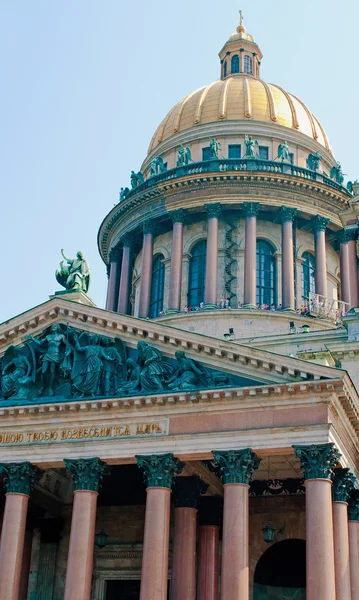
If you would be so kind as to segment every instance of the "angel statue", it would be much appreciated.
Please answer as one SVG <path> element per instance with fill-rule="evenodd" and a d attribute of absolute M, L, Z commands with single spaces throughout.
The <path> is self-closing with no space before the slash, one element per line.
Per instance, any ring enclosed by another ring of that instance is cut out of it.
<path fill-rule="evenodd" d="M 10 346 L 6 351 L 2 361 L 1 382 L 1 387 L 2 397 L 6 399 L 11 397 L 19 399 L 23 399 L 27 398 L 30 384 L 34 382 L 36 375 L 35 358 L 33 353 L 29 347 L 26 345 L 22 348 Z"/>
<path fill-rule="evenodd" d="M 330 174 L 330 178 L 336 181 L 337 183 L 342 184 L 344 181 L 344 174 L 343 174 L 340 162 L 337 162 L 336 165 L 331 168 Z"/>
<path fill-rule="evenodd" d="M 258 141 L 253 139 L 252 136 L 248 136 L 246 133 L 245 138 L 245 143 L 246 149 L 245 158 L 252 158 L 257 159 L 259 155 L 259 145 Z"/>
<path fill-rule="evenodd" d="M 191 150 L 189 146 L 185 146 L 181 145 L 178 149 L 178 152 L 177 167 L 184 166 L 189 164 L 189 162 L 192 162 Z"/>
<path fill-rule="evenodd" d="M 64 250 L 61 248 L 61 253 L 67 264 L 67 265 L 61 260 L 60 266 L 60 270 L 56 270 L 55 276 L 58 283 L 66 289 L 66 290 L 87 293 L 90 285 L 90 268 L 81 251 L 77 252 L 76 258 L 74 259 L 67 258 L 64 254 Z"/>
<path fill-rule="evenodd" d="M 319 167 L 320 161 L 322 157 L 317 151 L 314 153 L 310 153 L 307 158 L 306 161 L 307 168 L 313 171 L 317 171 Z"/>
<path fill-rule="evenodd" d="M 282 142 L 284 143 L 279 144 L 278 149 L 278 153 L 277 158 L 281 160 L 282 162 L 290 160 L 289 159 L 289 147 L 287 141 Z"/>
<path fill-rule="evenodd" d="M 218 159 L 219 155 L 219 151 L 221 150 L 221 143 L 214 138 L 211 138 L 210 141 L 210 151 L 211 159 Z"/>

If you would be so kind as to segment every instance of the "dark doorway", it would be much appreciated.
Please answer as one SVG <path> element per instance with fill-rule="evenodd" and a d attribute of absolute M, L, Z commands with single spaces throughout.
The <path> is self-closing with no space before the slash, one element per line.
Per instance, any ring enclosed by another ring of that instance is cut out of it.
<path fill-rule="evenodd" d="M 121 581 L 115 580 L 113 581 L 107 581 L 106 600 L 139 600 L 140 596 L 140 580 L 123 580 Z"/>
<path fill-rule="evenodd" d="M 270 547 L 261 557 L 256 568 L 254 578 L 254 600 L 305 600 L 306 594 L 306 546 L 304 540 L 295 539 L 279 542 Z"/>

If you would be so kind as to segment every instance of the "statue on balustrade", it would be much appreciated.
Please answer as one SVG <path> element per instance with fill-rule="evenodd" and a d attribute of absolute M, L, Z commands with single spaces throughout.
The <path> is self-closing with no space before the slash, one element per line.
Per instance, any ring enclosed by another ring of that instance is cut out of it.
<path fill-rule="evenodd" d="M 130 177 L 132 190 L 135 189 L 144 183 L 144 177 L 142 173 L 140 172 L 136 173 L 133 171 L 131 171 L 131 175 Z"/>
<path fill-rule="evenodd" d="M 191 150 L 189 146 L 185 146 L 181 145 L 178 150 L 178 152 L 177 167 L 189 165 L 189 162 L 192 162 Z"/>
<path fill-rule="evenodd" d="M 214 138 L 210 138 L 210 151 L 211 159 L 218 159 L 219 157 L 219 153 L 221 150 L 221 143 Z"/>
<path fill-rule="evenodd" d="M 313 153 L 310 153 L 307 158 L 306 160 L 306 164 L 308 169 L 313 171 L 317 171 L 319 168 L 320 161 L 323 157 L 317 152 Z"/>
<path fill-rule="evenodd" d="M 277 158 L 283 162 L 286 161 L 288 162 L 289 160 L 289 147 L 287 141 L 285 141 L 278 145 L 278 153 Z"/>
<path fill-rule="evenodd" d="M 36 366 L 34 354 L 31 348 L 26 343 L 24 347 L 11 346 L 7 348 L 1 363 L 1 396 L 5 399 L 13 398 L 14 399 L 26 399 L 29 387 L 33 382 L 36 376 Z"/>
<path fill-rule="evenodd" d="M 246 150 L 244 158 L 252 158 L 257 159 L 259 155 L 259 145 L 258 140 L 253 139 L 253 137 L 246 134 L 245 137 L 245 142 Z"/>
<path fill-rule="evenodd" d="M 56 270 L 55 276 L 58 283 L 66 289 L 66 290 L 87 293 L 90 285 L 90 268 L 81 251 L 79 251 L 74 259 L 67 258 L 64 254 L 64 250 L 62 248 L 61 253 L 67 264 L 66 266 L 63 260 L 60 264 L 60 270 Z"/>
<path fill-rule="evenodd" d="M 174 373 L 167 383 L 169 389 L 184 390 L 189 390 L 202 385 L 207 387 L 210 385 L 211 379 L 208 373 L 197 363 L 193 360 L 187 357 L 183 351 L 177 351 L 175 355 L 177 363 Z"/>
<path fill-rule="evenodd" d="M 165 164 L 162 157 L 158 156 L 153 159 L 150 164 L 150 177 L 163 173 L 167 171 L 167 164 Z"/>
<path fill-rule="evenodd" d="M 124 188 L 122 186 L 119 195 L 119 202 L 121 202 L 126 199 L 130 191 L 128 187 Z"/>
<path fill-rule="evenodd" d="M 331 168 L 330 174 L 330 178 L 334 180 L 339 184 L 343 184 L 344 180 L 344 174 L 343 174 L 340 162 L 337 162 L 337 164 Z"/>
<path fill-rule="evenodd" d="M 141 368 L 140 378 L 141 386 L 141 391 L 147 392 L 164 390 L 169 379 L 172 374 L 173 370 L 170 364 L 165 361 L 161 352 L 156 348 L 142 341 L 137 343 L 138 357 L 138 363 Z"/>

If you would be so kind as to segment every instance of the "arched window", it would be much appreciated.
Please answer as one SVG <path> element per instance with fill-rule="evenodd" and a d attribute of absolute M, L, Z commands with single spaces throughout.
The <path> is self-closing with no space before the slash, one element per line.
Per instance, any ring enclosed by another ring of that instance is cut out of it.
<path fill-rule="evenodd" d="M 204 300 L 204 295 L 206 271 L 206 240 L 201 240 L 193 247 L 191 253 L 192 255 L 190 260 L 189 269 L 188 300 L 188 307 L 195 308 L 199 306 Z"/>
<path fill-rule="evenodd" d="M 238 55 L 234 55 L 231 60 L 231 74 L 239 73 L 240 71 L 240 62 L 239 57 Z"/>
<path fill-rule="evenodd" d="M 162 254 L 158 254 L 153 258 L 152 273 L 151 286 L 150 307 L 149 314 L 150 318 L 154 318 L 158 316 L 163 309 L 164 285 L 165 267 L 163 263 L 164 257 Z"/>
<path fill-rule="evenodd" d="M 310 297 L 310 293 L 315 293 L 315 258 L 312 254 L 308 252 L 304 252 L 302 256 L 303 261 L 302 266 L 302 294 L 303 300 L 308 301 Z"/>
<path fill-rule="evenodd" d="M 224 62 L 223 71 L 223 73 L 224 79 L 227 75 L 227 61 Z"/>
<path fill-rule="evenodd" d="M 250 56 L 246 55 L 244 57 L 244 72 L 247 74 L 252 74 L 253 72 L 253 60 Z"/>
<path fill-rule="evenodd" d="M 285 598 L 288 599 L 305 600 L 306 596 L 306 544 L 304 540 L 298 539 L 289 539 L 276 543 L 266 550 L 259 560 L 256 567 L 254 575 L 254 600 L 262 600 L 265 598 L 281 599 Z"/>
<path fill-rule="evenodd" d="M 269 242 L 262 240 L 258 240 L 256 245 L 257 269 L 256 278 L 257 276 L 257 299 L 256 297 L 257 304 L 269 304 L 267 305 L 276 304 L 276 268 L 274 254 L 274 249 Z"/>

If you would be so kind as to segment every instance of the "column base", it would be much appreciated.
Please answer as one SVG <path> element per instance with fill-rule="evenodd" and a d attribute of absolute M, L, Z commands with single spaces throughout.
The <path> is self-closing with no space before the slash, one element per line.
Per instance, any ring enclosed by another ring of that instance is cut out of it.
<path fill-rule="evenodd" d="M 217 305 L 216 304 L 208 303 L 204 305 L 203 310 L 212 310 L 217 309 Z"/>
<path fill-rule="evenodd" d="M 258 309 L 257 305 L 253 304 L 252 304 L 248 303 L 250 304 L 245 304 L 243 305 L 243 309 Z"/>
<path fill-rule="evenodd" d="M 169 309 L 164 313 L 167 315 L 176 314 L 180 312 L 180 310 L 178 309 Z"/>
<path fill-rule="evenodd" d="M 294 314 L 292 313 L 296 313 L 295 309 L 291 308 L 283 308 L 282 306 L 281 312 L 285 312 L 289 313 L 287 312 Z"/>

